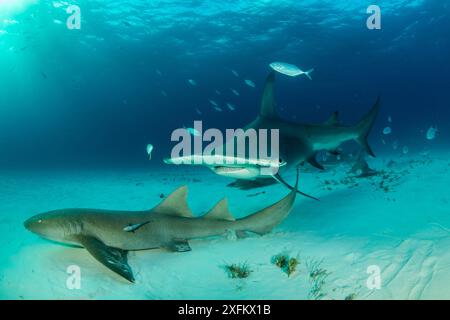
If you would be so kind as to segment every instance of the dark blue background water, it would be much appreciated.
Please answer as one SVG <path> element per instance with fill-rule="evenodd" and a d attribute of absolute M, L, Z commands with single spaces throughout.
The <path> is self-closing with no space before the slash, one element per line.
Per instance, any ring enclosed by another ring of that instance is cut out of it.
<path fill-rule="evenodd" d="M 170 134 L 175 128 L 193 125 L 193 120 L 204 120 L 204 126 L 223 128 L 242 127 L 257 116 L 263 83 L 272 61 L 284 61 L 296 64 L 305 69 L 314 67 L 313 82 L 304 77 L 292 78 L 277 74 L 277 101 L 284 118 L 305 122 L 322 122 L 336 109 L 341 110 L 343 122 L 352 124 L 370 108 L 379 93 L 382 97 L 383 109 L 371 136 L 371 142 L 378 153 L 393 152 L 391 143 L 398 139 L 400 147 L 406 145 L 414 152 L 448 147 L 450 135 L 449 86 L 450 72 L 449 5 L 446 1 L 423 1 L 311 1 L 301 6 L 296 1 L 267 3 L 232 1 L 227 4 L 199 1 L 112 1 L 75 1 L 82 10 L 82 30 L 69 30 L 64 26 L 67 15 L 62 9 L 53 7 L 51 2 L 41 2 L 12 17 L 19 23 L 0 25 L 7 33 L 0 36 L 0 163 L 3 167 L 116 165 L 131 166 L 148 165 L 145 149 L 148 142 L 155 146 L 154 163 L 171 152 Z M 366 9 L 369 4 L 380 4 L 382 11 L 382 30 L 366 29 Z M 425 132 L 432 125 L 437 125 L 440 132 L 435 141 L 426 141 Z M 393 134 L 387 138 L 382 135 L 388 116 L 392 117 Z M 216 100 L 225 112 L 215 112 L 207 99 Z M 253 89 L 244 83 L 244 79 L 251 79 L 258 85 Z M 236 112 L 229 111 L 225 105 L 228 101 L 237 107 Z M 229 88 L 239 90 L 240 98 L 234 95 Z M 194 79 L 199 85 L 191 86 L 187 79 Z M 235 77 L 229 69 L 238 70 L 240 77 Z M 196 115 L 195 108 L 202 110 L 202 116 Z M 384 137 L 388 145 L 380 143 Z"/>

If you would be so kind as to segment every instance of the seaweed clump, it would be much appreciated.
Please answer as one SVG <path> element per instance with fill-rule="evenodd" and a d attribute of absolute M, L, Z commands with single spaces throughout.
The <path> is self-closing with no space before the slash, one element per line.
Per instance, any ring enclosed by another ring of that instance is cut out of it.
<path fill-rule="evenodd" d="M 311 287 L 309 294 L 310 299 L 319 300 L 325 297 L 324 287 L 327 277 L 331 274 L 327 270 L 321 267 L 322 260 L 316 260 L 312 259 L 312 260 L 306 262 L 307 269 L 308 269 Z"/>
<path fill-rule="evenodd" d="M 345 297 L 345 299 L 346 301 L 351 300 L 355 300 L 357 296 L 357 295 L 356 293 L 352 293 L 350 294 Z"/>
<path fill-rule="evenodd" d="M 278 267 L 290 277 L 291 275 L 297 271 L 297 268 L 300 263 L 299 259 L 297 258 L 289 257 L 288 255 L 284 254 L 280 254 L 275 256 L 272 258 L 272 263 L 276 265 Z"/>
<path fill-rule="evenodd" d="M 236 279 L 243 279 L 248 278 L 253 271 L 250 269 L 247 263 L 242 263 L 238 264 L 233 264 L 227 265 L 224 267 L 229 277 L 229 278 Z"/>

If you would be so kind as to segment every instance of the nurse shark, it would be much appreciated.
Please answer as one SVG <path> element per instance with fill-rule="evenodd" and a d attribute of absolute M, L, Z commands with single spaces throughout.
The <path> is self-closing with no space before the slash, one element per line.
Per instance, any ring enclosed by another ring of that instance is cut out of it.
<path fill-rule="evenodd" d="M 179 188 L 153 209 L 145 211 L 121 211 L 90 209 L 66 209 L 47 212 L 32 217 L 24 222 L 25 228 L 47 239 L 62 243 L 84 247 L 92 256 L 109 269 L 131 282 L 135 282 L 133 272 L 128 263 L 127 255 L 128 251 L 163 248 L 176 252 L 191 251 L 188 240 L 224 235 L 230 232 L 235 232 L 238 237 L 243 236 L 247 231 L 261 235 L 268 233 L 288 216 L 292 209 L 296 198 L 298 182 L 298 171 L 296 187 L 287 196 L 275 203 L 244 218 L 234 219 L 228 209 L 228 203 L 226 198 L 220 201 L 207 213 L 200 217 L 194 217 L 187 204 L 187 187 L 183 186 Z"/>

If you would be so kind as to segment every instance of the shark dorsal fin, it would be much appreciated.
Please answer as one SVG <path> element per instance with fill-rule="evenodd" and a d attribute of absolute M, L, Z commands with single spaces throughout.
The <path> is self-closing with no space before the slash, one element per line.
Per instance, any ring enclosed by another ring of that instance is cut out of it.
<path fill-rule="evenodd" d="M 339 125 L 339 111 L 335 111 L 330 117 L 324 124 L 327 125 L 331 125 L 329 126 L 335 125 Z"/>
<path fill-rule="evenodd" d="M 260 116 L 268 118 L 278 118 L 277 112 L 276 112 L 275 108 L 274 91 L 275 73 L 276 72 L 272 71 L 267 78 L 266 81 L 262 97 L 261 103 Z"/>
<path fill-rule="evenodd" d="M 193 217 L 192 213 L 187 204 L 187 196 L 188 190 L 187 186 L 182 186 L 173 192 L 154 209 L 154 211 L 163 214 L 190 218 Z"/>
<path fill-rule="evenodd" d="M 221 200 L 204 216 L 205 219 L 218 220 L 222 220 L 235 221 L 235 219 L 231 214 L 228 209 L 228 200 L 225 198 Z"/>

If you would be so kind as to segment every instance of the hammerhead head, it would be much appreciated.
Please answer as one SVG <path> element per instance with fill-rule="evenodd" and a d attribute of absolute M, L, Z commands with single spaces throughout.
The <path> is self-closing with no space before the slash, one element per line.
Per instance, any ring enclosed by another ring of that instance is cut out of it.
<path fill-rule="evenodd" d="M 47 239 L 62 243 L 84 247 L 97 260 L 111 270 L 131 282 L 135 281 L 132 270 L 127 261 L 127 255 L 128 251 L 162 248 L 166 248 L 175 252 L 191 251 L 188 241 L 193 239 L 224 235 L 230 232 L 235 232 L 238 237 L 250 232 L 262 235 L 268 233 L 288 216 L 293 207 L 297 192 L 293 190 L 281 200 L 244 218 L 238 219 L 233 218 L 228 209 L 228 203 L 226 198 L 218 202 L 208 213 L 200 217 L 194 217 L 187 204 L 187 186 L 181 186 L 153 209 L 145 211 L 117 211 L 93 209 L 67 209 L 52 211 L 36 215 L 25 221 L 24 225 L 29 230 Z M 298 186 L 298 171 L 296 186 Z"/>

